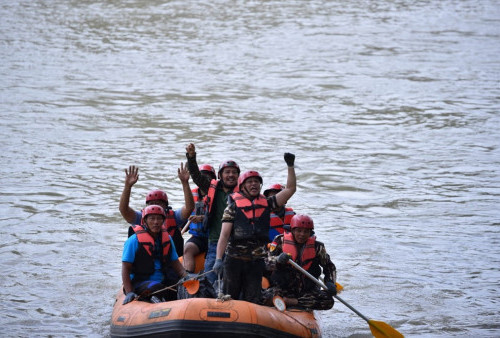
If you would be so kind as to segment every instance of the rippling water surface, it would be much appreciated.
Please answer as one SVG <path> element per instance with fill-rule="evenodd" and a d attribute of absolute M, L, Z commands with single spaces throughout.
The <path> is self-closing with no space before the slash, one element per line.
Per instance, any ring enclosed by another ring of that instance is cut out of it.
<path fill-rule="evenodd" d="M 0 7 L 0 98 L 1 162 L 0 174 L 1 288 L 0 322 L 4 336 L 107 336 L 114 297 L 121 284 L 121 251 L 127 228 L 117 209 L 126 167 L 133 164 L 140 166 L 140 180 L 133 188 L 131 205 L 139 210 L 146 192 L 155 187 L 165 188 L 174 207 L 182 205 L 182 189 L 175 173 L 190 141 L 197 145 L 199 161 L 216 165 L 226 158 L 237 160 L 243 170 L 254 169 L 262 173 L 265 183 L 284 182 L 287 175 L 282 152 L 291 151 L 297 156 L 298 190 L 288 205 L 314 218 L 318 237 L 324 242 L 337 266 L 344 299 L 368 317 L 387 322 L 407 336 L 500 336 L 500 211 L 500 132 L 500 5 L 495 1 L 205 1 L 33 1 L 1 2 Z M 332 310 L 318 313 L 325 337 L 370 337 L 368 325 L 339 302 Z"/>

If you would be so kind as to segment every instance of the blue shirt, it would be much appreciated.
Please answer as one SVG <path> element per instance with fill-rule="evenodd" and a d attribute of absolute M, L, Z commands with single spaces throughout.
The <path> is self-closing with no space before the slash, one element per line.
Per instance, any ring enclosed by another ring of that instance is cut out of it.
<path fill-rule="evenodd" d="M 135 233 L 125 241 L 122 256 L 122 262 L 134 263 L 135 257 L 136 253 L 139 248 L 139 242 Z M 161 263 L 160 259 L 154 259 L 155 272 L 147 279 L 160 282 L 163 280 L 163 274 L 161 268 Z M 172 239 L 170 238 L 171 247 L 170 254 L 170 261 L 178 260 L 178 256 L 176 252 L 175 245 Z M 130 274 L 131 281 L 135 274 Z"/>

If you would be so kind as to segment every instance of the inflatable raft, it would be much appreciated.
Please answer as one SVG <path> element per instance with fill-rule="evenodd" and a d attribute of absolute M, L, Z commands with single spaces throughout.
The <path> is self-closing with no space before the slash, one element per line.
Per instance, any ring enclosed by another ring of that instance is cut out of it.
<path fill-rule="evenodd" d="M 269 307 L 238 300 L 221 300 L 209 298 L 191 298 L 166 302 L 156 303 L 137 301 L 122 305 L 124 298 L 123 292 L 119 291 L 117 295 L 112 314 L 110 333 L 112 337 L 132 337 L 137 336 L 148 337 L 201 337 L 205 338 L 214 337 L 236 337 L 240 338 L 249 337 L 321 337 L 320 328 L 312 311 L 287 309 L 282 312 L 274 307 Z"/>

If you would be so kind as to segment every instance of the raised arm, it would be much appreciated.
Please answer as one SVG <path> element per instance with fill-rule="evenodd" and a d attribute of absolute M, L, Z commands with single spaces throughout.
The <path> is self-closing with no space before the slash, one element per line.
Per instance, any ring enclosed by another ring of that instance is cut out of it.
<path fill-rule="evenodd" d="M 188 219 L 194 209 L 195 206 L 193 197 L 192 192 L 189 185 L 189 180 L 190 174 L 186 167 L 185 167 L 182 162 L 178 171 L 178 176 L 182 184 L 185 201 L 185 203 L 181 210 L 182 219 Z"/>
<path fill-rule="evenodd" d="M 288 200 L 292 197 L 296 190 L 296 176 L 294 167 L 295 155 L 290 153 L 285 153 L 284 158 L 288 168 L 287 183 L 285 189 L 276 194 L 276 202 L 279 207 L 287 203 Z"/>
<path fill-rule="evenodd" d="M 129 224 L 134 221 L 136 216 L 135 212 L 129 205 L 131 190 L 133 185 L 137 182 L 139 177 L 138 172 L 138 167 L 133 166 L 129 166 L 129 170 L 125 169 L 125 175 L 126 173 L 124 188 L 121 195 L 120 200 L 119 209 L 122 216 Z"/>
<path fill-rule="evenodd" d="M 190 174 L 193 181 L 202 191 L 207 192 L 210 186 L 210 179 L 204 175 L 202 175 L 200 171 L 197 163 L 196 156 L 195 145 L 191 142 L 186 148 L 187 168 Z"/>

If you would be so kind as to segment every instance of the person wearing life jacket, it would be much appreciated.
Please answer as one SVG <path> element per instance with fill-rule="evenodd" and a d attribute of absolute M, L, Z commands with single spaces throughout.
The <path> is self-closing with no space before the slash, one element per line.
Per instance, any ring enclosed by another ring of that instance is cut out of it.
<path fill-rule="evenodd" d="M 332 308 L 334 303 L 333 295 L 337 293 L 335 284 L 336 280 L 336 268 L 327 252 L 323 243 L 317 240 L 314 234 L 314 222 L 310 216 L 299 214 L 293 217 L 290 224 L 291 230 L 277 236 L 269 246 L 268 268 L 272 270 L 271 281 L 272 286 L 264 291 L 264 304 L 271 305 L 270 301 L 276 295 L 282 296 L 287 305 L 315 310 L 326 310 Z M 321 290 L 317 285 L 302 273 L 286 262 L 289 258 L 298 264 L 317 279 L 323 272 L 324 276 L 324 283 L 328 287 L 328 291 Z"/>
<path fill-rule="evenodd" d="M 184 241 L 179 230 L 186 222 L 191 213 L 194 209 L 194 202 L 189 183 L 189 171 L 182 164 L 178 170 L 178 176 L 182 184 L 184 195 L 185 205 L 175 211 L 169 206 L 167 194 L 161 190 L 152 190 L 146 196 L 146 205 L 160 205 L 166 212 L 165 227 L 166 227 L 175 244 L 178 256 L 182 256 L 183 252 Z M 138 167 L 130 165 L 129 170 L 125 169 L 125 183 L 120 200 L 119 209 L 122 216 L 130 225 L 136 225 L 140 224 L 143 216 L 143 212 L 132 209 L 129 204 L 132 186 L 137 182 L 139 177 L 138 172 Z M 129 235 L 133 232 L 132 228 L 129 228 Z"/>
<path fill-rule="evenodd" d="M 195 204 L 195 208 L 188 220 L 190 221 L 189 228 L 189 232 L 192 236 L 185 243 L 183 255 L 183 262 L 185 269 L 192 273 L 195 269 L 195 256 L 208 250 L 208 234 L 207 221 L 208 207 L 206 199 L 206 192 L 204 192 L 198 187 L 192 190 L 193 196 Z M 211 180 L 216 178 L 215 168 L 208 164 L 203 164 L 199 166 L 200 173 L 211 179 Z"/>
<path fill-rule="evenodd" d="M 270 227 L 269 236 L 269 241 L 272 242 L 275 237 L 280 234 L 284 234 L 284 227 L 290 225 L 290 222 L 295 213 L 292 208 L 291 208 L 284 205 L 276 209 L 272 210 L 271 215 Z M 275 195 L 279 192 L 284 189 L 283 185 L 277 183 L 273 183 L 263 192 L 264 196 L 269 197 Z"/>
<path fill-rule="evenodd" d="M 188 275 L 178 258 L 174 244 L 164 224 L 166 216 L 163 208 L 157 205 L 149 205 L 144 210 L 142 220 L 142 225 L 134 225 L 132 228 L 134 233 L 125 241 L 122 257 L 122 273 L 123 289 L 126 296 L 123 305 L 129 302 L 140 296 L 144 298 L 153 292 L 175 284 L 179 279 Z M 176 299 L 176 293 L 164 293 L 159 297 L 165 297 L 169 300 Z"/>
<path fill-rule="evenodd" d="M 265 266 L 264 259 L 266 255 L 266 246 L 269 241 L 270 215 L 272 210 L 284 205 L 296 191 L 296 177 L 294 167 L 295 154 L 285 153 L 284 157 L 288 167 L 287 185 L 284 189 L 275 195 L 268 198 L 261 194 L 263 179 L 257 171 L 247 171 L 238 178 L 239 192 L 233 193 L 230 197 L 222 219 L 222 227 L 217 250 L 216 261 L 214 265 L 214 271 L 219 274 L 223 271 L 223 284 L 225 293 L 230 295 L 234 299 L 239 299 L 259 304 L 261 300 L 261 284 Z M 224 263 L 222 260 L 225 252 Z"/>
<path fill-rule="evenodd" d="M 204 271 L 207 273 L 206 277 L 212 284 L 216 282 L 217 276 L 212 270 L 216 259 L 216 249 L 220 234 L 222 223 L 221 219 L 227 204 L 228 196 L 239 189 L 237 185 L 240 169 L 239 165 L 234 160 L 225 160 L 219 166 L 217 174 L 217 179 L 211 179 L 201 174 L 196 159 L 196 149 L 194 144 L 190 143 L 186 147 L 187 166 L 191 175 L 193 182 L 203 191 L 207 191 L 206 201 L 208 208 L 207 222 L 208 234 L 208 247 L 205 259 Z"/>

